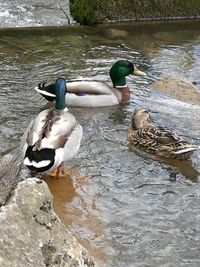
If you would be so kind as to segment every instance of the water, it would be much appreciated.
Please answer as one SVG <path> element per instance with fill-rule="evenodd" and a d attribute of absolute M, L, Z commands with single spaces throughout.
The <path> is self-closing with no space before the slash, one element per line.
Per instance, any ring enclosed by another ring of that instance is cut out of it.
<path fill-rule="evenodd" d="M 0 34 L 1 61 L 0 96 L 0 139 L 1 143 L 0 150 L 1 155 L 19 146 L 20 138 L 30 121 L 40 110 L 52 106 L 32 89 L 39 81 L 52 81 L 60 75 L 70 79 L 82 76 L 93 77 L 110 83 L 108 75 L 109 69 L 116 60 L 123 58 L 133 61 L 135 65 L 148 73 L 147 78 L 129 77 L 128 83 L 132 93 L 130 103 L 111 107 L 93 109 L 69 108 L 85 129 L 80 151 L 76 160 L 68 165 L 68 176 L 63 179 L 55 179 L 45 178 L 54 197 L 54 208 L 62 220 L 99 262 L 101 266 L 151 267 L 170 266 L 198 267 L 200 263 L 199 249 L 200 243 L 200 216 L 199 164 L 200 152 L 196 152 L 190 161 L 185 162 L 167 161 L 158 161 L 139 152 L 130 152 L 127 148 L 126 138 L 130 117 L 135 106 L 139 105 L 149 109 L 156 123 L 167 127 L 188 138 L 199 145 L 200 116 L 200 107 L 178 101 L 148 87 L 152 81 L 173 74 L 181 74 L 191 81 L 198 81 L 200 76 L 200 38 L 199 21 L 174 23 L 104 25 L 93 27 L 80 27 L 2 30 Z M 25 168 L 24 177 L 29 176 L 28 172 Z"/>
<path fill-rule="evenodd" d="M 47 26 L 58 25 L 56 26 L 67 25 L 75 23 L 72 18 L 69 11 L 69 1 L 65 0 L 59 0 L 55 1 L 51 0 L 28 0 L 24 1 L 20 0 L 11 0 L 3 1 L 5 0 L 0 0 L 0 28 L 21 27 L 30 27 Z"/>

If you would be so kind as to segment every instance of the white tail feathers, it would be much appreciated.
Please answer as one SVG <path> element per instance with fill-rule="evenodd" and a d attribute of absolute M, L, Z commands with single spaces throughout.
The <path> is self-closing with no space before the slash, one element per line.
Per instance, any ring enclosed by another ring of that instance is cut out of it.
<path fill-rule="evenodd" d="M 191 147 L 186 147 L 175 152 L 173 153 L 177 155 L 186 153 L 194 151 L 199 147 L 196 146 L 189 146 Z"/>
<path fill-rule="evenodd" d="M 24 160 L 24 164 L 27 166 L 32 166 L 36 168 L 40 168 L 45 167 L 49 165 L 51 161 L 49 160 L 43 160 L 39 162 L 34 161 L 30 161 L 28 157 L 27 156 Z"/>
<path fill-rule="evenodd" d="M 44 90 L 39 89 L 37 85 L 34 89 L 40 93 L 41 94 L 52 97 L 56 97 L 56 95 L 48 92 Z"/>

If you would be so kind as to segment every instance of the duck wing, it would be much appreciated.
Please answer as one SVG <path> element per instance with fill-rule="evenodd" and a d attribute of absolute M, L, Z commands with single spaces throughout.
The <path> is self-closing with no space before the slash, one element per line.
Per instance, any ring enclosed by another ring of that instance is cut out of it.
<path fill-rule="evenodd" d="M 28 146 L 35 146 L 35 149 L 40 150 L 43 148 L 47 148 L 56 149 L 64 146 L 67 140 L 74 128 L 76 124 L 76 120 L 74 116 L 65 110 L 60 111 L 56 110 L 49 109 L 41 112 L 38 115 L 35 119 L 30 128 L 27 135 L 26 142 Z"/>
<path fill-rule="evenodd" d="M 26 142 L 28 146 L 34 146 L 37 142 L 37 147 L 39 150 L 39 141 L 41 141 L 44 135 L 45 130 L 48 125 L 49 121 L 53 114 L 53 110 L 49 109 L 48 109 L 39 113 L 33 121 L 31 121 L 26 131 L 26 132 L 28 131 L 26 139 Z"/>
<path fill-rule="evenodd" d="M 87 79 L 78 79 L 74 80 L 70 80 L 66 82 L 67 84 L 67 93 L 72 93 L 79 96 L 90 95 L 112 95 L 113 93 L 111 89 L 107 83 L 95 80 Z M 36 92 L 37 91 L 49 101 L 54 101 L 55 99 L 55 83 L 52 83 L 48 85 L 45 84 L 47 83 L 40 83 L 39 85 L 35 87 Z"/>
<path fill-rule="evenodd" d="M 95 80 L 85 79 L 75 79 L 77 80 L 73 80 L 67 81 L 67 92 L 71 93 L 78 94 L 84 93 L 90 95 L 108 95 L 112 94 L 111 88 L 104 82 L 99 81 Z"/>
<path fill-rule="evenodd" d="M 173 132 L 165 128 L 159 127 L 155 128 L 153 128 L 149 130 L 148 134 L 151 133 L 152 134 L 151 138 L 155 140 L 152 143 L 152 147 L 157 147 L 157 149 L 155 149 L 155 153 L 160 156 L 163 156 L 169 158 L 184 159 L 188 159 L 192 155 L 193 151 L 197 149 L 197 146 L 183 139 Z"/>
<path fill-rule="evenodd" d="M 168 130 L 167 129 L 154 127 L 152 127 L 154 126 L 146 128 L 142 128 L 136 131 L 131 131 L 128 136 L 130 143 L 130 148 L 138 147 L 140 149 L 147 151 L 147 152 L 156 154 L 159 148 L 165 146 L 165 147 L 172 144 L 175 144 L 181 141 L 179 137 Z"/>
<path fill-rule="evenodd" d="M 164 128 L 159 127 L 159 128 L 154 127 L 150 127 L 148 128 L 144 128 L 140 129 L 134 133 L 135 137 L 142 140 L 153 141 L 157 143 L 157 145 L 165 145 L 170 143 L 176 143 L 182 140 L 182 139 L 172 132 Z"/>
<path fill-rule="evenodd" d="M 165 145 L 177 143 L 182 141 L 182 137 L 181 139 L 178 135 L 171 131 L 165 128 L 161 127 L 157 127 L 155 128 L 150 128 L 149 131 L 149 136 L 151 133 L 151 138 L 155 139 L 160 145 Z"/>
<path fill-rule="evenodd" d="M 48 122 L 45 126 L 44 129 L 43 133 L 43 137 L 40 142 L 40 149 L 45 148 L 50 148 L 54 149 L 63 148 L 68 140 L 70 136 L 77 124 L 75 117 L 71 114 L 70 113 L 63 110 L 62 111 L 54 110 L 50 120 Z"/>

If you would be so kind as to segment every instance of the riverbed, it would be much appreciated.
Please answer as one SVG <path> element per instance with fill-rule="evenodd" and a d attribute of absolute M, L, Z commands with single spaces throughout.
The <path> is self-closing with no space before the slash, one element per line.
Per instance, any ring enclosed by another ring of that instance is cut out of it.
<path fill-rule="evenodd" d="M 109 69 L 117 59 L 128 59 L 136 66 L 147 73 L 147 78 L 129 76 L 127 82 L 131 91 L 131 103 L 102 108 L 68 108 L 80 122 L 84 130 L 83 138 L 78 156 L 72 163 L 65 165 L 69 173 L 62 179 L 45 178 L 54 197 L 54 208 L 61 220 L 100 263 L 102 266 L 125 267 L 152 267 L 169 266 L 198 267 L 200 263 L 199 249 L 200 243 L 200 219 L 199 215 L 200 205 L 199 173 L 200 169 L 200 154 L 197 150 L 190 161 L 181 162 L 175 161 L 158 161 L 150 156 L 127 150 L 127 130 L 132 112 L 136 106 L 142 106 L 148 109 L 156 124 L 165 126 L 198 145 L 200 144 L 199 132 L 200 128 L 200 106 L 182 102 L 157 91 L 150 89 L 149 85 L 154 81 L 173 75 L 182 75 L 193 83 L 200 81 L 200 36 L 199 21 L 183 21 L 185 22 L 145 23 L 134 23 L 115 25 L 83 26 L 17 29 L 0 30 L 0 55 L 1 59 L 0 98 L 0 154 L 5 154 L 19 147 L 21 137 L 29 122 L 39 111 L 52 105 L 44 100 L 33 88 L 41 81 L 52 82 L 59 76 L 69 79 L 80 77 L 89 77 L 110 83 Z M 24 178 L 29 176 L 28 170 L 23 169 Z"/>

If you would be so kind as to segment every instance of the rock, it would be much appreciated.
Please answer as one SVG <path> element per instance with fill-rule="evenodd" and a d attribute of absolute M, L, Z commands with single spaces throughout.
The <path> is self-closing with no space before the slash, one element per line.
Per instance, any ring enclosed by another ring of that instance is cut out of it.
<path fill-rule="evenodd" d="M 49 191 L 47 184 L 43 181 L 35 178 L 30 178 L 21 182 L 20 182 L 12 194 L 6 205 L 1 207 L 0 212 L 0 266 L 3 267 L 28 267 L 26 266 L 39 267 L 53 266 L 60 267 L 78 267 L 95 266 L 94 262 L 89 257 L 86 251 L 69 232 L 61 222 L 52 209 L 52 196 Z"/>
<path fill-rule="evenodd" d="M 164 92 L 165 94 L 170 96 L 181 101 L 193 104 L 199 105 L 200 103 L 200 90 L 194 85 L 185 78 L 181 76 L 171 76 L 159 81 L 157 81 L 151 84 L 150 87 L 157 90 Z"/>

